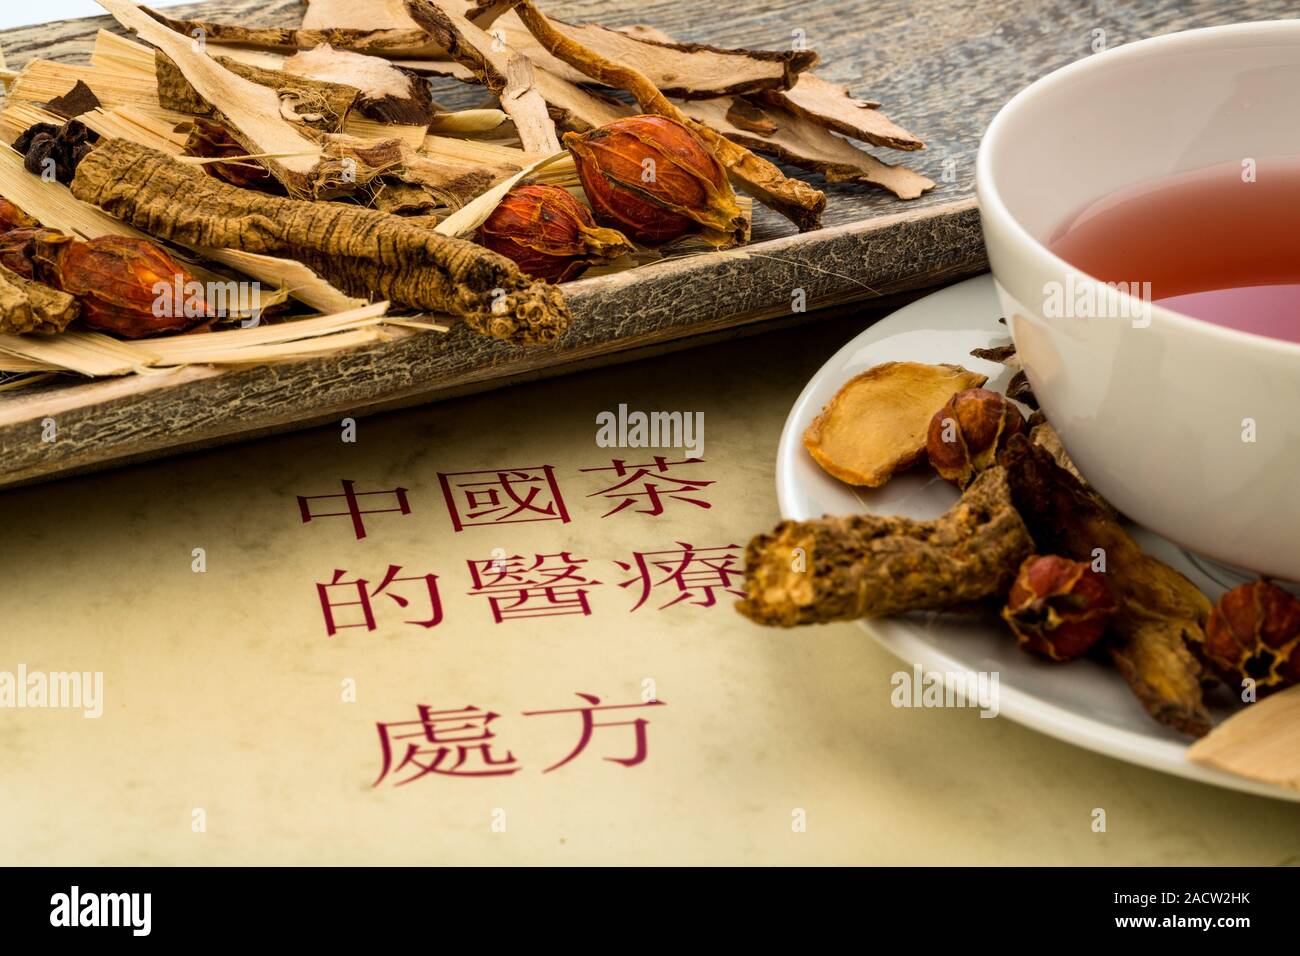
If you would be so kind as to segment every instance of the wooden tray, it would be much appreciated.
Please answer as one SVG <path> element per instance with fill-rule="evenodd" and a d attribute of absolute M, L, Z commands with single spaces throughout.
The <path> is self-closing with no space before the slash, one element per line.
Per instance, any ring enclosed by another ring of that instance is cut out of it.
<path fill-rule="evenodd" d="M 824 229 L 800 235 L 781 218 L 756 207 L 753 244 L 738 250 L 700 255 L 566 285 L 575 321 L 559 343 L 543 349 L 506 346 L 458 326 L 449 333 L 412 334 L 378 345 L 290 363 L 235 369 L 189 367 L 173 374 L 46 386 L 0 395 L 0 486 L 8 486 L 329 421 L 686 346 L 724 330 L 763 327 L 789 314 L 795 289 L 803 289 L 809 311 L 937 285 L 982 271 L 986 264 L 973 195 L 974 156 L 983 128 L 1009 96 L 1042 74 L 1091 52 L 1098 39 L 1110 45 L 1189 27 L 1290 15 L 1286 2 L 1153 2 L 1096 9 L 1073 0 L 951 3 L 947 0 L 775 0 L 727 5 L 705 0 L 547 0 L 543 8 L 563 19 L 620 25 L 647 23 L 683 39 L 732 46 L 788 48 L 797 36 L 823 55 L 817 74 L 883 103 L 882 110 L 928 142 L 922 154 L 873 150 L 889 162 L 905 162 L 940 184 L 921 199 L 905 202 L 860 186 L 829 186 Z M 34 57 L 85 63 L 98 29 L 123 30 L 104 16 L 0 32 L 0 45 L 12 69 Z M 168 9 L 173 14 L 260 25 L 291 25 L 301 21 L 301 0 L 229 0 Z M 453 107 L 479 105 L 486 93 L 449 80 L 435 80 L 435 96 Z M 57 421 L 56 441 L 41 441 L 46 417 Z"/>

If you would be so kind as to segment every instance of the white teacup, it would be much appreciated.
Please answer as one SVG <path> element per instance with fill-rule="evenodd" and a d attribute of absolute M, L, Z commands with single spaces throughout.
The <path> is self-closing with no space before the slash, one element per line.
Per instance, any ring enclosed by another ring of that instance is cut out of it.
<path fill-rule="evenodd" d="M 1047 249 L 1045 243 L 1060 225 L 1086 205 L 1125 187 L 1223 163 L 1300 156 L 1300 21 L 1276 21 L 1197 30 L 1140 41 L 1080 60 L 1041 79 L 1016 95 L 994 118 L 979 148 L 976 183 L 991 268 L 1013 337 L 1035 395 L 1084 475 L 1119 509 L 1141 524 L 1194 551 L 1268 575 L 1300 581 L 1300 344 L 1228 329 L 1150 305 L 1081 273 Z M 1052 297 L 1063 292 L 1077 302 L 1095 301 L 1095 314 L 1060 317 Z M 1300 258 L 1300 226 L 1297 222 L 1296 255 Z"/>

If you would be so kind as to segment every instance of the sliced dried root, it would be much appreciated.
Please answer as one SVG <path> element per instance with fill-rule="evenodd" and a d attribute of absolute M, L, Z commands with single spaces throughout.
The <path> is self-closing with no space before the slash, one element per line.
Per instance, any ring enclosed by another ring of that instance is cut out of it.
<path fill-rule="evenodd" d="M 873 367 L 847 381 L 804 432 L 803 442 L 813 459 L 831 475 L 850 484 L 872 487 L 884 485 L 892 475 L 917 463 L 925 454 L 930 419 L 959 391 L 982 386 L 987 378 L 956 365 L 930 365 L 908 362 L 890 362 Z"/>

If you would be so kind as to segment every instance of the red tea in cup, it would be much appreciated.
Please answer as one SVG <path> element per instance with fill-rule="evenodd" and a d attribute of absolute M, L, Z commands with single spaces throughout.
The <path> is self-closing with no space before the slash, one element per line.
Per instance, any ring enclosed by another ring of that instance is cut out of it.
<path fill-rule="evenodd" d="M 1093 202 L 1060 226 L 1047 244 L 1051 250 L 1072 265 L 1102 282 L 1148 283 L 1152 302 L 1179 313 L 1229 328 L 1300 343 L 1300 158 L 1244 160 L 1131 186 Z"/>

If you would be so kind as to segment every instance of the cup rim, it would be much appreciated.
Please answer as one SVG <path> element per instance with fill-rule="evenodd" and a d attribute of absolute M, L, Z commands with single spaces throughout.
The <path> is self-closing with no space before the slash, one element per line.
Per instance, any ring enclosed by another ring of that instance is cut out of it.
<path fill-rule="evenodd" d="M 1262 35 L 1283 32 L 1295 34 L 1300 40 L 1300 19 L 1292 20 L 1266 20 L 1185 30 L 1135 41 L 1075 60 L 1037 79 L 1019 91 L 999 109 L 982 136 L 976 159 L 976 192 L 981 215 L 997 219 L 1013 236 L 1019 244 L 1025 245 L 1062 275 L 1070 272 L 1107 293 L 1138 303 L 1142 301 L 1122 289 L 1117 289 L 1060 257 L 1026 229 L 1008 209 L 997 188 L 991 155 L 992 147 L 1013 114 L 1031 100 L 1089 71 L 1106 69 L 1114 62 L 1141 58 L 1158 49 L 1202 42 L 1224 35 L 1258 33 Z M 1193 334 L 1300 358 L 1300 343 L 1220 325 L 1190 316 L 1154 303 L 1144 303 L 1154 321 L 1188 330 Z"/>

